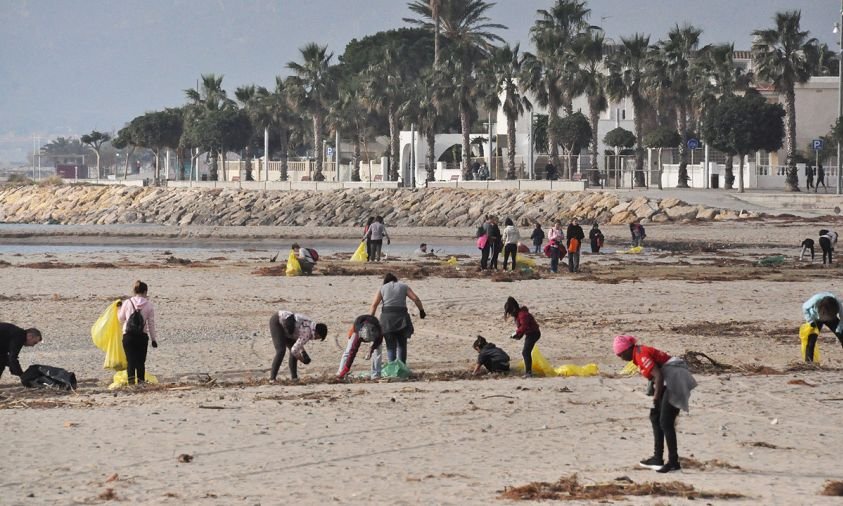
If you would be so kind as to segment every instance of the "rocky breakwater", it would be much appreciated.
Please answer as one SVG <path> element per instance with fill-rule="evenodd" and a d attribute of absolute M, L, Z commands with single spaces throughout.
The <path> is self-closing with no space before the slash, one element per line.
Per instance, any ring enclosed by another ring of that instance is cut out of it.
<path fill-rule="evenodd" d="M 178 189 L 83 185 L 44 186 L 22 185 L 0 187 L 0 221 L 10 223 L 91 224 L 116 224 L 149 223 L 184 226 L 190 225 L 237 226 L 247 225 L 358 226 L 370 216 L 381 215 L 392 226 L 473 226 L 479 224 L 486 214 L 513 218 L 525 226 L 537 220 L 545 223 L 577 216 L 589 222 L 620 224 L 638 221 L 649 223 L 694 220 L 730 220 L 755 217 L 755 214 L 688 204 L 673 198 L 657 199 L 638 197 L 627 200 L 608 192 L 477 191 L 456 189 L 350 189 L 325 192 L 309 191 L 253 191 L 229 189 Z"/>

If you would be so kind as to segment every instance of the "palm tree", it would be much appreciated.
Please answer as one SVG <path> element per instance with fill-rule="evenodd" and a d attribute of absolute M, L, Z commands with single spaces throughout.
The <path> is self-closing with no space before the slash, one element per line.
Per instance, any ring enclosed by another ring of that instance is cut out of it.
<path fill-rule="evenodd" d="M 539 17 L 530 31 L 531 37 L 537 48 L 536 55 L 526 54 L 524 65 L 525 71 L 522 88 L 534 94 L 539 105 L 547 109 L 548 115 L 548 126 L 557 125 L 559 121 L 559 108 L 563 107 L 567 115 L 573 114 L 573 99 L 584 92 L 583 84 L 579 77 L 579 66 L 573 52 L 574 41 L 586 31 L 592 28 L 587 21 L 591 12 L 586 6 L 586 2 L 577 0 L 558 0 L 550 10 L 537 10 Z M 548 127 L 548 140 L 551 162 L 559 168 L 557 128 Z"/>
<path fill-rule="evenodd" d="M 463 173 L 464 179 L 471 179 L 470 162 L 470 132 L 471 118 L 476 108 L 474 97 L 477 93 L 475 84 L 476 76 L 475 64 L 487 57 L 491 48 L 495 42 L 504 42 L 502 38 L 491 30 L 506 29 L 504 25 L 489 22 L 486 12 L 495 4 L 480 0 L 442 0 L 438 6 L 439 23 L 433 23 L 433 11 L 429 2 L 414 3 L 409 6 L 422 19 L 404 19 L 409 23 L 419 25 L 435 33 L 436 25 L 441 25 L 441 35 L 449 40 L 450 59 L 447 71 L 453 78 L 452 83 L 444 83 L 456 93 L 455 97 L 458 104 L 463 139 L 462 143 Z"/>
<path fill-rule="evenodd" d="M 688 187 L 687 165 L 688 115 L 693 88 L 691 78 L 699 49 L 700 36 L 703 30 L 689 25 L 680 26 L 676 24 L 668 35 L 668 39 L 659 43 L 659 52 L 657 58 L 661 60 L 666 74 L 666 82 L 676 99 L 677 128 L 683 140 L 679 145 L 679 152 L 680 162 L 677 187 L 684 188 Z"/>
<path fill-rule="evenodd" d="M 442 81 L 436 77 L 438 72 L 435 68 L 430 72 L 422 75 L 420 79 L 416 80 L 406 97 L 406 101 L 400 106 L 399 113 L 402 117 L 409 118 L 417 124 L 420 135 L 424 136 L 426 144 L 426 156 L 425 165 L 427 181 L 434 181 L 436 165 L 435 154 L 435 133 L 442 125 L 442 113 L 448 108 L 451 103 L 448 96 L 436 84 Z"/>
<path fill-rule="evenodd" d="M 252 124 L 253 129 L 256 133 L 264 129 L 269 127 L 270 122 L 269 111 L 266 110 L 264 99 L 268 95 L 268 91 L 264 88 L 253 85 L 246 85 L 238 87 L 235 91 L 235 96 Z M 245 163 L 246 181 L 254 181 L 252 173 L 252 143 L 251 141 L 246 144 L 244 153 Z"/>
<path fill-rule="evenodd" d="M 370 109 L 385 115 L 388 121 L 389 129 L 389 180 L 397 181 L 399 176 L 400 120 L 398 109 L 404 100 L 406 83 L 405 76 L 398 55 L 397 49 L 393 47 L 387 47 L 380 62 L 369 68 L 366 73 L 365 93 Z"/>
<path fill-rule="evenodd" d="M 342 83 L 339 88 L 337 98 L 332 104 L 329 118 L 335 130 L 352 136 L 354 145 L 352 181 L 360 181 L 360 170 L 361 144 L 363 140 L 367 111 L 362 99 L 361 86 L 357 79 L 349 79 Z"/>
<path fill-rule="evenodd" d="M 449 0 L 416 0 L 408 4 L 410 10 L 423 17 L 427 17 L 427 12 L 430 12 L 430 16 L 434 29 L 434 67 L 438 68 L 440 59 L 440 11 L 443 1 Z M 415 24 L 418 20 L 405 19 L 405 20 Z"/>
<path fill-rule="evenodd" d="M 334 77 L 332 75 L 330 63 L 334 53 L 327 53 L 327 46 L 320 46 L 315 43 L 309 43 L 300 49 L 302 62 L 289 62 L 286 67 L 296 74 L 290 78 L 291 89 L 290 94 L 291 101 L 299 112 L 305 112 L 311 115 L 313 128 L 314 152 L 316 156 L 316 169 L 314 175 L 314 180 L 323 182 L 323 153 L 322 149 L 324 122 L 327 111 L 334 89 Z"/>
<path fill-rule="evenodd" d="M 752 79 L 752 74 L 734 65 L 734 45 L 729 43 L 708 46 L 707 50 L 700 54 L 700 60 L 693 70 L 692 82 L 695 88 L 693 94 L 700 117 L 704 117 L 706 113 L 724 97 L 732 96 L 735 92 L 746 90 Z M 731 189 L 733 180 L 733 157 L 737 153 L 725 153 L 725 189 Z"/>
<path fill-rule="evenodd" d="M 576 54 L 579 60 L 581 68 L 580 77 L 589 106 L 589 120 L 592 132 L 590 155 L 590 184 L 600 185 L 600 177 L 598 164 L 599 118 L 600 113 L 606 110 L 608 103 L 606 95 L 606 77 L 604 69 L 604 37 L 601 31 L 593 30 L 579 38 L 575 46 Z"/>
<path fill-rule="evenodd" d="M 280 161 L 280 180 L 285 182 L 288 178 L 288 157 L 289 147 L 293 130 L 299 127 L 301 123 L 301 117 L 295 114 L 290 103 L 289 91 L 291 87 L 290 81 L 277 76 L 275 77 L 276 84 L 273 91 L 261 90 L 261 108 L 267 113 L 270 129 L 277 137 L 279 141 Z M 269 153 L 265 153 L 266 159 L 269 160 Z"/>
<path fill-rule="evenodd" d="M 647 65 L 649 53 L 649 35 L 636 34 L 628 38 L 621 37 L 621 44 L 616 53 L 611 56 L 609 63 L 610 72 L 607 84 L 607 91 L 610 98 L 617 101 L 627 97 L 632 99 L 636 141 L 635 148 L 635 185 L 641 187 L 645 185 L 643 166 L 642 126 L 643 112 L 646 101 L 643 95 L 643 85 L 647 75 Z"/>
<path fill-rule="evenodd" d="M 817 58 L 817 40 L 809 37 L 809 31 L 802 31 L 800 27 L 801 11 L 778 12 L 774 18 L 776 28 L 752 31 L 754 41 L 752 47 L 752 54 L 756 75 L 761 79 L 772 83 L 776 91 L 784 95 L 785 123 L 785 142 L 787 174 L 786 186 L 789 191 L 799 192 L 795 155 L 796 155 L 796 133 L 795 84 L 807 82 L 816 66 Z"/>
<path fill-rule="evenodd" d="M 185 126 L 199 122 L 205 114 L 223 110 L 234 106 L 233 101 L 228 98 L 226 92 L 222 87 L 223 75 L 203 74 L 201 78 L 201 86 L 197 89 L 184 89 L 185 94 L 190 103 L 185 109 Z M 218 180 L 218 158 L 220 154 L 219 149 L 211 149 L 211 161 L 210 176 L 211 180 Z M 223 172 L 225 172 L 225 153 L 222 153 L 223 159 Z"/>
<path fill-rule="evenodd" d="M 516 179 L 516 168 L 515 163 L 516 141 L 515 129 L 518 118 L 532 108 L 532 104 L 521 91 L 518 85 L 518 79 L 522 72 L 523 55 L 519 55 L 520 48 L 518 44 L 513 48 L 507 44 L 502 47 L 494 49 L 488 61 L 489 78 L 485 81 L 491 84 L 486 105 L 489 110 L 497 110 L 498 106 L 502 108 L 507 120 L 507 179 Z M 504 96 L 501 102 L 500 96 Z"/>

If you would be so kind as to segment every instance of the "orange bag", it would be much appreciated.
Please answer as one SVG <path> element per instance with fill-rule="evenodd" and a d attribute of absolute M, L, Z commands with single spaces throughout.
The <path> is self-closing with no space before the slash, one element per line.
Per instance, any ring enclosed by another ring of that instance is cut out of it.
<path fill-rule="evenodd" d="M 570 241 L 568 248 L 568 251 L 574 253 L 578 252 L 580 248 L 580 241 L 575 238 L 571 238 Z"/>

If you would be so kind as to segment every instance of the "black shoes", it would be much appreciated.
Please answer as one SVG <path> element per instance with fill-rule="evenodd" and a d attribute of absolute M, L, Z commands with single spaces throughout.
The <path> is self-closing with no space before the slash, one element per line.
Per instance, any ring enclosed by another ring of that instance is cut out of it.
<path fill-rule="evenodd" d="M 663 458 L 654 456 L 653 456 L 643 460 L 638 464 L 643 467 L 655 470 L 659 470 L 665 466 Z"/>
<path fill-rule="evenodd" d="M 681 470 L 681 467 L 678 461 L 676 462 L 669 462 L 657 470 L 658 473 L 669 473 L 669 472 Z"/>

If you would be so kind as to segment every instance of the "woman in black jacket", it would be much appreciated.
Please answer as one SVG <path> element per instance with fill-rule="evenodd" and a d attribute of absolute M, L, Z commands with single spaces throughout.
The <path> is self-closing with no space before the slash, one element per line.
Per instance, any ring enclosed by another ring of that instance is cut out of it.
<path fill-rule="evenodd" d="M 567 245 L 569 260 L 569 272 L 578 272 L 579 268 L 580 253 L 582 242 L 585 237 L 584 233 L 578 222 L 578 218 L 573 218 L 567 229 Z"/>

